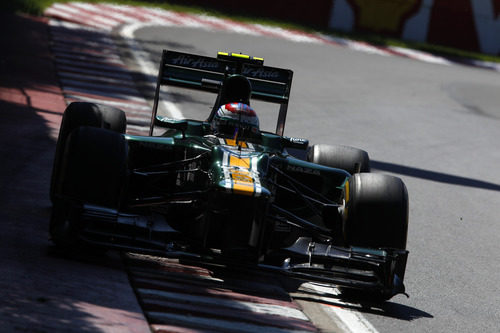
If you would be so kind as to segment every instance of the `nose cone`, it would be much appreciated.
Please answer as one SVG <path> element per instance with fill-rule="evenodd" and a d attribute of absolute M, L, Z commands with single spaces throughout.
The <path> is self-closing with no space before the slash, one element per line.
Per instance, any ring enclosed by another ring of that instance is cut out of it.
<path fill-rule="evenodd" d="M 253 151 L 244 151 L 236 149 L 230 149 L 219 146 L 214 149 L 213 174 L 215 175 L 214 182 L 218 187 L 223 189 L 228 192 L 240 195 L 259 197 L 269 197 L 270 193 L 268 189 L 264 187 L 262 177 L 265 173 L 262 169 L 266 155 Z"/>

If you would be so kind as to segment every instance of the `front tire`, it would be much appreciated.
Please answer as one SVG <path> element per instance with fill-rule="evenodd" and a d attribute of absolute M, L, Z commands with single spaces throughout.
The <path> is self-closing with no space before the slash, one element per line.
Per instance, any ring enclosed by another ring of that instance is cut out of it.
<path fill-rule="evenodd" d="M 360 173 L 350 177 L 344 188 L 345 198 L 345 205 L 343 215 L 343 229 L 345 241 L 348 245 L 373 248 L 385 248 L 406 249 L 408 222 L 408 195 L 406 187 L 401 179 L 390 175 L 367 173 Z"/>
<path fill-rule="evenodd" d="M 52 173 L 50 192 L 50 197 L 53 203 L 58 191 L 60 191 L 59 184 L 60 173 L 62 160 L 62 156 L 65 150 L 67 140 L 72 131 L 82 126 L 87 126 L 91 127 L 108 129 L 114 132 L 124 134 L 126 130 L 126 118 L 125 113 L 121 110 L 113 107 L 84 102 L 72 102 L 66 109 L 63 115 L 58 138 Z"/>
<path fill-rule="evenodd" d="M 57 197 L 53 201 L 53 207 L 50 226 L 50 235 L 55 244 L 64 247 L 71 247 L 76 244 L 79 232 L 82 226 L 79 220 L 82 204 L 87 203 L 112 208 L 118 208 L 123 200 L 123 194 L 127 181 L 127 171 L 128 145 L 123 135 L 109 130 L 91 127 L 78 127 L 68 136 L 66 146 L 61 158 L 61 167 L 57 180 L 59 191 Z"/>

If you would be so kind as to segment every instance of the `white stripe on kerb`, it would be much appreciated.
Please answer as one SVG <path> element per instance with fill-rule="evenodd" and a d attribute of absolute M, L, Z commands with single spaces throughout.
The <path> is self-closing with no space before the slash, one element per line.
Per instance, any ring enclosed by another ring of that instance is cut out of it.
<path fill-rule="evenodd" d="M 213 306 L 218 306 L 235 309 L 249 311 L 256 313 L 270 315 L 274 315 L 306 321 L 310 321 L 300 310 L 290 307 L 272 304 L 265 304 L 232 300 L 212 297 L 193 295 L 182 293 L 171 292 L 158 290 L 139 288 L 138 292 L 143 298 L 152 297 L 161 299 L 187 302 L 200 305 Z"/>
<path fill-rule="evenodd" d="M 65 12 L 53 7 L 49 7 L 49 8 L 45 10 L 44 14 L 48 16 L 50 15 L 63 17 L 69 20 L 73 18 L 73 15 L 69 13 Z M 50 25 L 54 25 L 51 21 Z"/>
<path fill-rule="evenodd" d="M 155 321 L 190 327 L 200 328 L 204 330 L 227 332 L 256 333 L 256 332 L 277 333 L 297 333 L 301 332 L 306 333 L 310 333 L 310 331 L 294 330 L 289 329 L 258 325 L 240 321 L 225 320 L 187 315 L 169 313 L 157 312 L 148 312 L 147 315 Z"/>
<path fill-rule="evenodd" d="M 151 22 L 162 23 L 166 22 L 166 21 L 156 16 L 151 14 L 143 7 L 136 7 L 124 5 L 104 4 L 102 4 L 102 5 L 121 12 L 122 13 L 127 13 L 125 14 L 121 14 L 125 16 L 129 14 L 133 15 L 136 14 L 144 19 L 139 19 L 135 18 L 135 22 L 146 22 L 144 21 Z"/>
<path fill-rule="evenodd" d="M 388 48 L 392 50 L 405 55 L 411 58 L 429 63 L 432 63 L 444 65 L 450 65 L 453 64 L 449 61 L 443 58 L 434 56 L 434 55 L 427 53 L 410 49 L 401 47 L 393 46 L 389 46 Z"/>
<path fill-rule="evenodd" d="M 119 12 L 114 9 L 116 8 L 109 8 L 109 6 L 110 5 L 105 4 L 101 4 L 102 7 L 108 7 L 108 8 L 98 8 L 102 11 L 106 10 L 106 15 L 110 16 L 116 20 L 124 22 L 124 24 L 129 23 L 141 22 L 140 21 L 140 20 L 132 16 L 126 15 Z"/>
<path fill-rule="evenodd" d="M 110 26 L 110 27 L 114 27 L 122 23 L 120 21 L 104 17 L 105 16 L 100 16 L 103 12 L 101 9 L 96 6 L 92 4 L 88 4 L 84 3 L 75 2 L 73 3 L 69 3 L 84 10 L 94 13 L 94 16 L 90 17 L 94 20 Z M 108 14 L 107 12 L 106 15 Z"/>

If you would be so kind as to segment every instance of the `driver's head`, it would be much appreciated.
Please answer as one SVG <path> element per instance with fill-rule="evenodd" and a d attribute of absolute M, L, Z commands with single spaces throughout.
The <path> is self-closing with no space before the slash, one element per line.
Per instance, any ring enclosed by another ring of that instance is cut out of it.
<path fill-rule="evenodd" d="M 240 75 L 232 75 L 225 79 L 222 88 L 222 95 L 221 104 L 224 104 L 238 102 L 243 103 L 249 105 L 250 103 L 251 92 L 252 90 L 250 81 L 244 76 Z"/>
<path fill-rule="evenodd" d="M 217 111 L 212 122 L 212 129 L 216 135 L 217 134 L 236 139 L 243 139 L 256 138 L 260 134 L 259 127 L 259 120 L 254 110 L 249 105 L 242 103 L 228 103 L 221 106 Z"/>

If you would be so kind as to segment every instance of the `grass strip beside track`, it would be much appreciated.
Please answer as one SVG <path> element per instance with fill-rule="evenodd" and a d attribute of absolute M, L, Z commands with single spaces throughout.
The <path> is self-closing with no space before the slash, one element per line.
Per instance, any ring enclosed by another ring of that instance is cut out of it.
<path fill-rule="evenodd" d="M 83 0 L 80 2 L 95 3 L 109 3 L 141 6 L 156 7 L 177 12 L 202 13 L 223 18 L 228 18 L 245 22 L 250 22 L 290 29 L 299 30 L 310 32 L 319 31 L 313 27 L 295 24 L 291 22 L 279 21 L 252 16 L 242 16 L 231 13 L 182 4 L 182 0 L 173 1 L 157 0 Z M 379 46 L 396 46 L 418 50 L 445 57 L 458 59 L 462 58 L 476 60 L 494 62 L 500 62 L 500 57 L 488 55 L 480 53 L 466 51 L 449 47 L 424 43 L 410 42 L 374 34 L 348 33 L 337 31 L 330 31 L 322 30 L 321 33 L 327 34 L 348 39 L 367 42 Z M 26 13 L 33 15 L 42 15 L 43 11 L 55 3 L 61 3 L 74 1 L 76 0 L 9 0 L 0 2 L 0 10 Z"/>

